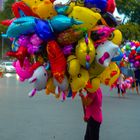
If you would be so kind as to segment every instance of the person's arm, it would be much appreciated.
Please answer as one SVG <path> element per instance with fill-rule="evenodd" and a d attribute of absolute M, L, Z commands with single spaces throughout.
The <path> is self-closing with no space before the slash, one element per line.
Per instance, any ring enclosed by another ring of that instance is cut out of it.
<path fill-rule="evenodd" d="M 81 92 L 79 95 L 81 98 L 82 102 L 84 106 L 89 106 L 93 101 L 94 100 L 88 97 L 85 97 Z"/>

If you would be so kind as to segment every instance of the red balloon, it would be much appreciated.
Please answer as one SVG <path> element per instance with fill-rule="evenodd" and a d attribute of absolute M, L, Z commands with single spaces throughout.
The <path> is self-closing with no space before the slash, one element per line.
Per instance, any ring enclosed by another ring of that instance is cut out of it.
<path fill-rule="evenodd" d="M 12 51 L 6 53 L 6 55 L 10 56 L 15 57 L 19 60 L 21 68 L 22 67 L 23 67 L 25 57 L 28 56 L 28 52 L 26 47 L 20 46 L 16 52 L 12 52 Z"/>
<path fill-rule="evenodd" d="M 38 17 L 38 15 L 34 14 L 32 11 L 24 2 L 20 1 L 19 2 L 15 2 L 12 6 L 12 10 L 16 18 L 22 17 L 21 16 L 21 12 L 20 14 L 21 10 L 25 15 L 26 16 L 31 16 Z"/>
<path fill-rule="evenodd" d="M 113 12 L 115 11 L 116 5 L 115 0 L 108 0 L 107 5 L 106 12 L 114 13 Z"/>
<path fill-rule="evenodd" d="M 66 69 L 66 60 L 64 55 L 56 41 L 49 41 L 46 48 L 48 55 L 48 56 L 50 63 L 52 73 L 56 80 L 60 83 L 62 82 L 64 78 L 64 74 Z"/>
<path fill-rule="evenodd" d="M 1 21 L 0 24 L 7 26 L 8 26 L 17 18 L 12 18 L 14 19 L 9 19 Z"/>

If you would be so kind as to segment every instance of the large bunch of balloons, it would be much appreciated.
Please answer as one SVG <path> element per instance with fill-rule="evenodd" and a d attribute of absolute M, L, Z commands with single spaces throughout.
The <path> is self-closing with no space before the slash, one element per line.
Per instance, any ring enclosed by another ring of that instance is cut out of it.
<path fill-rule="evenodd" d="M 118 66 L 112 61 L 117 61 L 120 54 L 118 56 L 119 49 L 122 39 L 122 35 L 120 31 L 116 29 L 117 21 L 113 15 L 116 5 L 114 0 L 44 0 L 23 0 L 15 3 L 12 6 L 12 10 L 15 16 L 12 20 L 3 20 L 1 23 L 8 26 L 7 32 L 4 36 L 12 40 L 12 51 L 6 53 L 6 55 L 18 58 L 13 64 L 21 81 L 27 80 L 33 84 L 33 90 L 29 94 L 30 97 L 34 96 L 36 92 L 45 89 L 47 95 L 51 93 L 58 97 L 62 96 L 65 97 L 74 97 L 80 90 L 84 89 L 90 93 L 94 93 L 99 88 L 101 83 L 111 86 L 118 78 L 120 72 Z"/>
<path fill-rule="evenodd" d="M 123 54 L 123 58 L 120 63 L 120 66 L 123 67 L 128 67 L 133 69 L 133 68 L 137 69 L 140 68 L 140 42 L 138 41 L 128 41 L 123 45 L 125 46 L 122 46 L 121 50 Z"/>

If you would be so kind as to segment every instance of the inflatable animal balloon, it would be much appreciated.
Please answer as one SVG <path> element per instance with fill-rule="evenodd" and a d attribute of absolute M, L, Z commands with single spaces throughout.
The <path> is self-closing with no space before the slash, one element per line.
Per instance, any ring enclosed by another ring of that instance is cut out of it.
<path fill-rule="evenodd" d="M 48 79 L 48 74 L 44 67 L 42 66 L 41 66 L 37 68 L 34 72 L 32 76 L 28 81 L 30 82 L 28 83 L 33 83 L 34 88 L 33 89 L 30 93 L 29 91 L 29 95 L 28 93 L 29 97 L 33 97 L 36 93 L 36 92 L 46 88 L 46 83 Z"/>
<path fill-rule="evenodd" d="M 83 22 L 84 23 L 79 25 L 75 25 L 72 27 L 77 28 L 87 28 L 88 30 L 93 28 L 101 18 L 101 15 L 98 13 L 96 13 L 89 9 L 85 7 L 75 6 L 74 6 L 72 11 L 69 15 L 69 17 L 72 17 L 78 20 Z"/>
<path fill-rule="evenodd" d="M 95 50 L 92 40 L 89 38 L 82 38 L 82 39 L 78 41 L 78 43 L 76 47 L 76 56 L 79 61 L 81 65 L 88 69 L 89 68 L 91 63 L 93 62 L 95 55 Z"/>
<path fill-rule="evenodd" d="M 0 24 L 5 25 L 3 26 L 8 26 L 17 18 L 12 18 L 14 19 L 9 19 L 1 21 L 0 20 Z"/>
<path fill-rule="evenodd" d="M 21 0 L 28 5 L 31 9 L 35 6 L 36 6 L 42 2 L 42 0 L 41 1 L 39 0 Z M 43 1 L 44 1 L 45 0 L 43 0 Z"/>
<path fill-rule="evenodd" d="M 61 5 L 61 6 L 65 5 L 69 5 L 71 1 L 72 0 L 55 0 L 53 3 L 54 7 L 56 5 Z"/>
<path fill-rule="evenodd" d="M 59 47 L 59 46 L 56 41 L 52 41 L 48 42 L 46 49 L 48 54 L 48 58 L 50 63 L 51 69 L 51 71 L 53 75 L 60 84 L 62 81 L 63 81 L 65 72 L 66 70 L 66 61 L 65 57 L 63 53 Z"/>
<path fill-rule="evenodd" d="M 73 97 L 75 97 L 76 93 L 80 90 L 86 87 L 88 87 L 89 75 L 88 71 L 82 68 L 81 68 L 79 73 L 77 75 L 73 76 L 70 75 L 69 81 L 72 91 Z"/>
<path fill-rule="evenodd" d="M 13 21 L 8 28 L 6 34 L 7 36 L 13 38 L 17 38 L 21 36 L 21 35 L 25 35 L 30 34 L 35 32 L 35 24 L 36 26 L 35 21 L 35 17 L 22 17 L 20 18 L 19 18 Z"/>
<path fill-rule="evenodd" d="M 71 55 L 67 58 L 67 68 L 68 72 L 71 76 L 75 76 L 78 75 L 78 74 L 80 70 L 80 65 L 79 60 L 75 57 L 77 56 Z"/>
<path fill-rule="evenodd" d="M 13 63 L 14 68 L 15 66 L 16 72 L 18 75 L 21 82 L 22 82 L 27 79 L 29 79 L 32 75 L 34 71 L 31 71 L 30 68 L 32 66 L 28 59 L 25 59 L 22 67 L 21 68 L 20 64 L 19 60 L 18 60 L 14 62 Z"/>
<path fill-rule="evenodd" d="M 21 35 L 18 39 L 17 44 L 18 42 L 19 46 L 23 46 L 26 47 L 30 42 L 30 36 Z"/>
<path fill-rule="evenodd" d="M 24 2 L 20 1 L 19 2 L 15 2 L 12 6 L 12 10 L 16 18 L 18 18 L 26 16 L 32 16 L 37 17 L 39 16 L 34 13 L 33 12 L 29 7 L 30 6 L 27 6 Z"/>
<path fill-rule="evenodd" d="M 117 63 L 111 62 L 107 68 L 101 73 L 99 77 L 101 81 L 101 83 L 106 84 L 104 85 L 112 86 L 117 80 L 120 74 L 120 70 L 118 66 L 115 64 Z"/>
<path fill-rule="evenodd" d="M 58 14 L 57 13 L 54 8 L 53 3 L 52 4 L 51 0 L 44 0 L 39 3 L 39 4 L 32 7 L 32 11 L 40 17 L 40 18 L 45 19 L 50 19 L 54 16 Z"/>
<path fill-rule="evenodd" d="M 106 12 L 109 12 L 113 14 L 115 10 L 116 6 L 115 0 L 107 0 L 107 3 Z"/>
<path fill-rule="evenodd" d="M 98 77 L 105 69 L 106 68 L 100 65 L 95 61 L 91 64 L 91 66 L 88 71 L 89 73 L 90 79 L 92 79 Z"/>
<path fill-rule="evenodd" d="M 51 27 L 49 22 L 45 20 L 37 19 L 35 19 L 35 32 L 41 40 L 45 41 L 49 41 L 55 38 L 54 35 L 54 33 Z"/>
<path fill-rule="evenodd" d="M 84 3 L 86 7 L 91 8 L 97 8 L 101 10 L 101 12 L 105 12 L 107 5 L 107 0 L 84 0 Z"/>
<path fill-rule="evenodd" d="M 53 81 L 53 77 L 49 78 L 46 84 L 46 94 L 49 95 L 50 94 L 54 94 L 55 96 L 55 88 L 56 88 Z"/>
<path fill-rule="evenodd" d="M 7 56 L 11 56 L 17 58 L 19 60 L 21 68 L 23 66 L 24 60 L 27 56 L 28 54 L 27 48 L 22 46 L 20 46 L 16 52 L 12 52 L 12 51 L 6 53 Z"/>
<path fill-rule="evenodd" d="M 64 31 L 58 35 L 57 40 L 60 45 L 65 46 L 70 45 L 76 42 L 83 37 L 86 31 L 86 29 L 84 28 L 75 30 L 71 28 L 69 29 Z"/>
<path fill-rule="evenodd" d="M 83 21 L 79 20 L 81 19 L 76 19 L 76 18 L 72 16 L 73 17 L 69 17 L 62 15 L 56 15 L 58 16 L 54 16 L 50 21 L 50 24 L 52 28 L 55 32 L 61 32 L 67 29 L 68 29 L 73 25 L 78 25 L 83 24 Z"/>
<path fill-rule="evenodd" d="M 108 67 L 110 63 L 112 58 L 114 57 L 118 50 L 118 46 L 111 42 L 111 41 L 107 41 L 103 43 L 104 44 L 99 45 L 97 49 L 96 50 L 96 54 L 97 54 L 95 58 L 96 58 L 97 63 L 101 65 L 101 66 Z"/>
<path fill-rule="evenodd" d="M 120 30 L 117 29 L 113 31 L 112 36 L 111 34 L 108 40 L 112 41 L 114 44 L 119 45 L 121 44 L 122 40 L 122 34 Z"/>
<path fill-rule="evenodd" d="M 62 82 L 60 83 L 54 78 L 53 77 L 53 82 L 55 86 L 59 88 L 61 92 L 62 90 L 64 92 L 68 91 L 68 89 L 69 85 L 68 80 L 66 76 L 64 76 L 64 78 Z"/>
<path fill-rule="evenodd" d="M 94 44 L 96 47 L 101 43 L 105 42 L 110 36 L 115 29 L 116 28 L 111 28 L 107 26 L 101 25 L 99 25 L 94 28 L 90 30 L 88 34 L 91 39 L 93 40 Z"/>
<path fill-rule="evenodd" d="M 114 15 L 109 12 L 106 12 L 102 14 L 101 23 L 104 25 L 111 27 L 116 27 L 118 24 L 117 20 L 115 20 L 117 19 L 113 16 Z"/>
<path fill-rule="evenodd" d="M 28 52 L 31 54 L 33 54 L 39 51 L 40 46 L 43 41 L 36 35 L 38 34 L 33 34 L 30 38 L 30 42 L 27 46 L 28 48 Z"/>
<path fill-rule="evenodd" d="M 86 87 L 86 90 L 91 93 L 93 93 L 100 87 L 100 83 L 101 83 L 99 78 L 92 78 L 94 79 L 90 79 L 90 82 L 92 86 L 92 88 L 90 88 Z"/>

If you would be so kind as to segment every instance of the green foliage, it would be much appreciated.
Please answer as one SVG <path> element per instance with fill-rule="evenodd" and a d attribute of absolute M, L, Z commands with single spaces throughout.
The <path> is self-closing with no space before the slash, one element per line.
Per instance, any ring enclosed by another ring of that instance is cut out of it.
<path fill-rule="evenodd" d="M 131 23 L 126 23 L 126 24 L 118 26 L 118 29 L 122 32 L 123 36 L 123 40 L 125 41 L 126 40 L 140 40 L 140 25 L 139 24 Z"/>
<path fill-rule="evenodd" d="M 12 4 L 16 1 L 14 0 L 7 0 L 4 5 L 4 9 L 1 13 L 0 11 L 0 21 L 7 19 L 12 19 L 14 17 L 12 11 L 11 6 L 12 8 Z M 7 50 L 8 49 L 9 49 L 8 45 L 9 47 L 11 43 L 10 43 L 9 39 L 3 39 L 3 52 L 4 54 Z M 2 46 L 1 48 L 2 44 L 2 39 L 1 34 L 2 32 L 5 33 L 7 29 L 7 27 L 2 25 L 0 25 L 0 52 L 1 52 Z M 0 53 L 0 57 L 1 57 L 1 53 Z"/>
<path fill-rule="evenodd" d="M 140 11 L 140 1 L 138 0 L 116 0 L 118 12 L 121 14 L 123 14 L 130 19 L 129 20 L 128 22 L 132 22 L 140 24 L 140 13 L 139 15 Z"/>
<path fill-rule="evenodd" d="M 11 10 L 12 4 L 16 1 L 14 0 L 7 0 L 4 5 L 4 9 L 0 14 L 0 19 L 3 19 L 1 20 L 6 19 L 10 19 L 14 17 L 12 12 L 12 8 Z"/>

